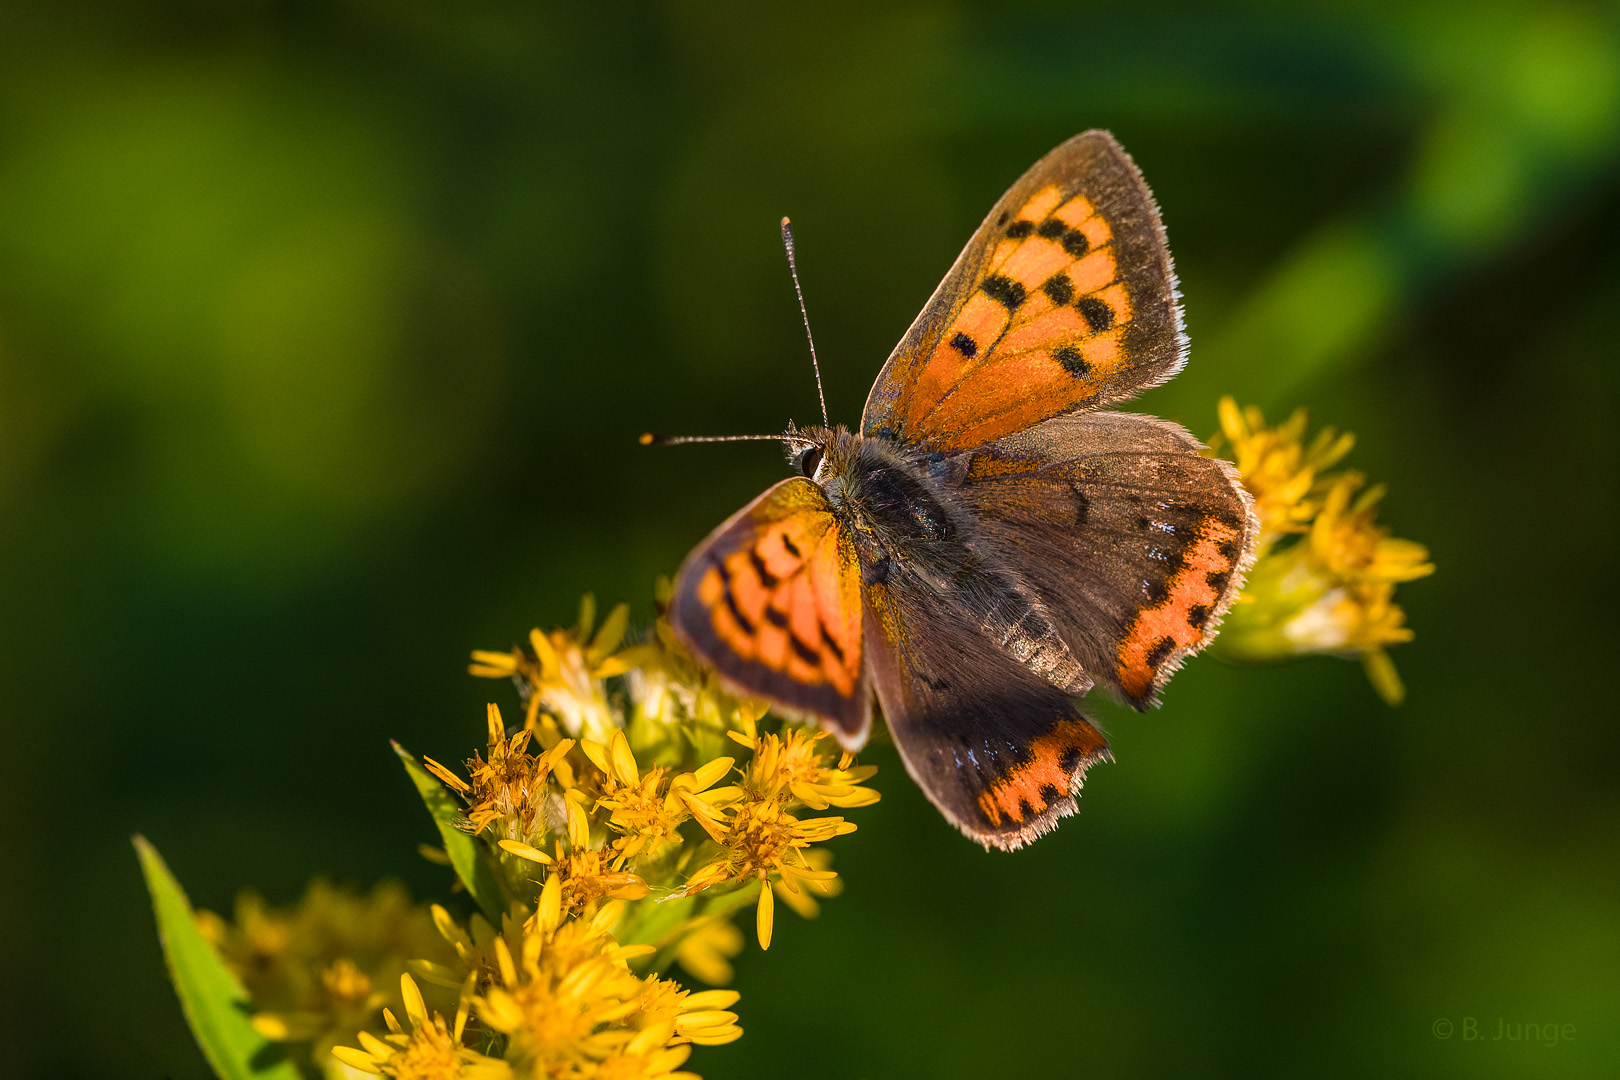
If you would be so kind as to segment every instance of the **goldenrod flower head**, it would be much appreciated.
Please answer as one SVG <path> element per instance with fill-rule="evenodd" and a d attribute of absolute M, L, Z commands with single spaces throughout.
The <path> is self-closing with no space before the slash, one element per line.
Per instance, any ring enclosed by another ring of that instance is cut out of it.
<path fill-rule="evenodd" d="M 556 802 L 557 794 L 547 781 L 573 746 L 573 740 L 560 739 L 538 756 L 527 752 L 534 730 L 527 727 L 507 737 L 499 708 L 491 703 L 487 708 L 488 736 L 488 761 L 475 752 L 467 764 L 470 780 L 465 782 L 432 758 L 424 758 L 425 767 L 461 797 L 467 806 L 471 831 L 477 834 L 492 826 L 497 840 L 511 840 L 530 845 L 539 844 L 558 822 L 563 810 Z"/>
<path fill-rule="evenodd" d="M 650 890 L 645 880 L 635 873 L 623 870 L 623 858 L 608 858 L 603 852 L 586 848 L 577 849 L 565 855 L 559 846 L 557 857 L 544 860 L 553 867 L 542 886 L 536 910 L 525 923 L 525 930 L 535 933 L 550 933 L 563 918 L 579 912 L 587 912 L 602 899 L 638 900 L 648 895 Z"/>
<path fill-rule="evenodd" d="M 620 835 L 613 844 L 620 858 L 657 857 L 664 845 L 682 843 L 679 827 L 690 816 L 680 792 L 697 793 L 710 787 L 729 772 L 734 760 L 729 757 L 714 758 L 695 772 L 682 773 L 665 784 L 666 768 L 654 765 L 643 776 L 640 772 L 623 730 L 615 732 L 606 747 L 586 740 L 581 749 L 602 774 L 601 792 L 595 806 L 609 811 L 608 825 Z"/>
<path fill-rule="evenodd" d="M 626 965 L 628 958 L 652 952 L 651 946 L 619 946 L 608 931 L 623 915 L 621 902 L 605 904 L 592 918 L 563 921 L 552 933 L 526 932 L 515 957 L 503 939 L 496 940 L 498 979 L 473 1001 L 485 1025 L 508 1038 L 508 1058 L 529 1076 L 667 1076 L 685 1061 L 687 1042 L 726 1042 L 741 1035 L 734 1014 L 723 1009 L 737 998 L 685 994 L 657 976 L 637 977 Z"/>
<path fill-rule="evenodd" d="M 1370 582 L 1398 583 L 1428 576 L 1435 569 L 1424 546 L 1415 542 L 1391 537 L 1388 530 L 1376 525 L 1376 505 L 1387 491 L 1384 485 L 1374 485 L 1351 501 L 1366 479 L 1358 472 L 1345 472 L 1329 485 L 1320 510 L 1310 528 L 1309 541 L 1314 560 L 1328 572 L 1342 578 Z"/>
<path fill-rule="evenodd" d="M 1255 511 L 1261 523 L 1260 549 L 1262 553 L 1285 534 L 1303 532 L 1318 510 L 1318 503 L 1310 497 L 1318 475 L 1344 457 L 1354 445 L 1354 435 L 1324 427 L 1308 446 L 1302 441 L 1307 425 L 1307 411 L 1301 407 L 1287 421 L 1276 427 L 1266 427 L 1261 411 L 1252 405 L 1241 410 L 1229 395 L 1218 402 L 1222 434 L 1212 441 L 1212 447 L 1230 444 L 1232 458 L 1242 476 L 1244 485 L 1255 498 Z"/>
<path fill-rule="evenodd" d="M 438 1013 L 430 1014 L 420 991 L 409 975 L 401 976 L 401 993 L 411 1030 L 406 1031 L 391 1011 L 384 1012 L 389 1034 L 380 1038 L 366 1031 L 359 1032 L 358 1040 L 364 1049 L 342 1046 L 334 1047 L 332 1054 L 338 1061 L 364 1072 L 407 1080 L 508 1080 L 512 1071 L 503 1060 L 489 1058 L 461 1044 L 468 1014 L 465 1004 L 458 1008 L 453 1027 Z"/>
<path fill-rule="evenodd" d="M 836 875 L 809 862 L 804 851 L 812 845 L 855 830 L 855 825 L 840 817 L 798 818 L 788 811 L 794 806 L 864 805 L 874 800 L 870 791 L 857 785 L 872 773 L 849 768 L 847 756 L 831 769 L 813 749 L 823 733 L 789 729 L 785 735 L 733 733 L 733 739 L 755 749 L 741 785 L 682 796 L 694 819 L 718 846 L 717 854 L 688 878 L 684 894 L 691 895 L 727 882 L 744 883 L 755 880 L 761 884 L 756 909 L 756 933 L 762 948 L 768 948 L 774 928 L 774 880 L 797 894 L 801 882 L 830 882 Z"/>
<path fill-rule="evenodd" d="M 1304 411 L 1298 411 L 1285 425 L 1267 429 L 1257 408 L 1240 411 L 1229 397 L 1220 406 L 1223 435 L 1229 441 L 1245 485 L 1254 495 L 1262 524 L 1261 555 L 1250 572 L 1242 595 L 1229 613 L 1213 651 L 1232 660 L 1261 661 L 1311 654 L 1359 656 L 1375 689 L 1389 704 L 1398 704 L 1405 692 L 1386 647 L 1413 639 L 1402 610 L 1393 599 L 1396 584 L 1425 576 L 1435 571 L 1424 545 L 1393 537 L 1375 521 L 1377 505 L 1386 491 L 1383 485 L 1366 486 L 1365 477 L 1354 471 L 1324 475 L 1320 471 L 1340 460 L 1353 444 L 1353 437 L 1326 428 L 1306 447 Z M 1294 543 L 1277 545 L 1286 533 L 1304 533 Z"/>
<path fill-rule="evenodd" d="M 235 927 L 205 912 L 197 918 L 248 985 L 260 1031 L 285 1041 L 313 1041 L 303 1067 L 357 1070 L 409 1080 L 680 1077 L 692 1044 L 718 1045 L 740 1037 L 732 990 L 688 991 L 662 974 L 674 962 L 709 984 L 728 982 L 744 938 L 731 919 L 750 906 L 761 946 L 771 943 L 777 897 L 805 918 L 841 887 L 820 844 L 856 828 L 842 818 L 805 813 L 874 804 L 879 794 L 865 785 L 876 769 L 858 765 L 822 733 L 788 725 L 761 730 L 766 704 L 736 697 L 695 665 L 660 617 L 646 643 L 622 648 L 629 610 L 621 604 L 594 630 L 594 604 L 586 597 L 576 627 L 530 634 L 527 649 L 474 653 L 475 674 L 514 678 L 528 708 L 511 732 L 496 704 L 487 706 L 485 747 L 466 760 L 462 775 L 431 758 L 422 763 L 465 806 L 465 819 L 446 814 L 435 792 L 427 800 L 444 832 L 444 847 L 424 854 L 457 872 L 480 911 L 462 924 L 444 908 L 412 909 L 384 888 L 370 910 L 318 884 L 300 916 L 274 912 L 245 896 Z M 413 919 L 408 941 L 380 956 L 363 939 L 390 925 L 398 907 Z"/>
<path fill-rule="evenodd" d="M 606 697 L 605 680 L 625 673 L 648 659 L 652 649 L 637 645 L 617 652 L 627 629 L 629 610 L 626 604 L 617 605 L 593 635 L 595 601 L 587 595 L 582 602 L 578 625 L 571 630 L 559 629 L 546 634 L 535 628 L 529 635 L 530 652 L 517 648 L 508 653 L 474 651 L 470 673 L 484 677 L 515 678 L 529 706 L 531 723 L 538 709 L 550 713 L 570 736 L 604 741 L 619 723 Z"/>
<path fill-rule="evenodd" d="M 849 808 L 871 805 L 881 799 L 877 791 L 859 786 L 876 773 L 876 766 L 852 767 L 853 757 L 846 752 L 841 754 L 836 765 L 829 764 L 830 760 L 818 745 L 828 738 L 826 731 L 789 728 L 782 735 L 732 734 L 734 740 L 755 750 L 745 786 L 762 797 L 784 798 L 784 791 L 794 799 L 813 809 L 822 810 L 830 806 Z"/>
<path fill-rule="evenodd" d="M 316 879 L 296 906 L 273 909 L 251 891 L 238 897 L 233 924 L 208 911 L 197 912 L 198 924 L 246 989 L 256 1009 L 254 1025 L 262 1035 L 276 1041 L 307 1044 L 308 1061 L 324 1063 L 333 1044 L 375 1024 L 384 1006 L 403 1004 L 392 993 L 408 964 L 417 961 L 448 966 L 456 961 L 453 949 L 437 934 L 429 909 L 412 905 L 404 889 L 396 883 L 383 882 L 366 895 Z"/>

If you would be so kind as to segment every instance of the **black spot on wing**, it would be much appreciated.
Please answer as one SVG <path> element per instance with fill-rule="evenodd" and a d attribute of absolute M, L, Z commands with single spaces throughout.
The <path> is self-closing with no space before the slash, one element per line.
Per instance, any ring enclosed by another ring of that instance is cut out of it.
<path fill-rule="evenodd" d="M 1114 320 L 1114 313 L 1107 303 L 1094 296 L 1085 296 L 1076 302 L 1076 306 L 1086 320 L 1093 332 L 1102 332 L 1112 327 Z"/>
<path fill-rule="evenodd" d="M 769 571 L 763 559 L 756 550 L 750 549 L 748 553 L 751 563 L 763 586 L 767 589 L 773 589 L 779 582 L 779 578 Z"/>
<path fill-rule="evenodd" d="M 1165 636 L 1156 641 L 1147 653 L 1146 660 L 1148 667 L 1155 669 L 1161 665 L 1175 647 L 1175 642 L 1171 637 Z"/>
<path fill-rule="evenodd" d="M 740 611 L 731 587 L 731 577 L 722 563 L 717 559 L 714 564 L 719 571 L 722 579 L 724 600 L 732 615 L 745 634 L 752 635 L 755 631 L 755 625 Z"/>
<path fill-rule="evenodd" d="M 1068 225 L 1056 218 L 1049 218 L 1040 224 L 1036 231 L 1037 235 L 1047 239 L 1057 239 L 1065 234 L 1068 230 Z"/>
<path fill-rule="evenodd" d="M 784 548 L 792 557 L 802 559 L 802 554 L 798 547 L 793 543 L 786 533 L 781 533 L 781 541 Z"/>
<path fill-rule="evenodd" d="M 978 347 L 974 339 L 964 332 L 958 332 L 948 344 L 966 358 L 971 359 L 976 355 Z"/>
<path fill-rule="evenodd" d="M 1081 748 L 1072 746 L 1065 749 L 1060 758 L 1059 764 L 1062 771 L 1066 774 L 1072 776 L 1079 768 L 1083 755 Z"/>
<path fill-rule="evenodd" d="M 763 615 L 768 623 L 780 629 L 785 628 L 789 625 L 789 618 L 787 614 L 773 607 L 767 606 Z"/>
<path fill-rule="evenodd" d="M 823 647 L 834 655 L 840 664 L 844 664 L 846 660 L 846 655 L 842 647 L 831 637 L 826 628 L 821 627 L 821 639 Z"/>
<path fill-rule="evenodd" d="M 1059 272 L 1048 279 L 1042 284 L 1041 289 L 1052 301 L 1055 305 L 1062 306 L 1066 305 L 1073 299 L 1074 293 L 1073 283 L 1066 273 Z"/>
<path fill-rule="evenodd" d="M 1206 574 L 1206 581 L 1215 591 L 1219 595 L 1224 595 L 1226 589 L 1231 577 L 1231 570 L 1213 572 Z"/>
<path fill-rule="evenodd" d="M 1003 275 L 994 274 L 987 277 L 981 286 L 982 291 L 1010 311 L 1015 310 L 1021 305 L 1026 297 L 1024 287 L 1019 283 Z"/>
<path fill-rule="evenodd" d="M 1025 220 L 1020 220 L 1007 227 L 1006 234 L 1009 238 L 1020 239 L 1028 236 L 1033 230 L 1034 226 L 1032 222 Z M 1003 214 L 1000 221 L 1004 223 L 1007 215 Z"/>
<path fill-rule="evenodd" d="M 1053 351 L 1052 355 L 1069 374 L 1078 378 L 1089 377 L 1091 370 L 1080 350 L 1072 346 L 1065 345 L 1059 347 Z"/>
<path fill-rule="evenodd" d="M 1070 229 L 1063 236 L 1061 243 L 1066 253 L 1075 258 L 1083 256 L 1089 249 L 1089 242 L 1084 233 L 1077 229 Z"/>
<path fill-rule="evenodd" d="M 1062 793 L 1055 785 L 1047 784 L 1041 787 L 1039 794 L 1045 805 L 1043 809 L 1049 807 L 1063 797 Z"/>
<path fill-rule="evenodd" d="M 1195 629 L 1202 629 L 1210 617 L 1210 607 L 1200 604 L 1195 604 L 1188 607 L 1187 622 Z"/>
<path fill-rule="evenodd" d="M 820 665 L 820 656 L 815 650 L 809 647 L 790 634 L 789 642 L 795 654 L 808 665 Z"/>

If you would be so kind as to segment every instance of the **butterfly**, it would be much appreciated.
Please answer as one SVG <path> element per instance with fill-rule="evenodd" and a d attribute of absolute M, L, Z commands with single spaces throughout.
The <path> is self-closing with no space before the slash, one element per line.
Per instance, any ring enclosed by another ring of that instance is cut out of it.
<path fill-rule="evenodd" d="M 1097 686 L 1139 710 L 1155 705 L 1170 673 L 1211 639 L 1253 559 L 1259 529 L 1250 498 L 1230 464 L 1203 455 L 1201 442 L 1175 423 L 1109 408 L 1177 374 L 1187 351 L 1177 284 L 1157 206 L 1134 163 L 1109 133 L 1094 129 L 1066 141 L 1037 162 L 996 203 L 883 367 L 866 403 L 859 427 L 790 428 L 780 438 L 798 475 L 776 484 L 713 531 L 686 559 L 675 581 L 667 617 L 678 638 L 732 690 L 820 722 L 851 752 L 868 741 L 875 697 L 908 772 L 948 820 L 985 847 L 1016 850 L 1072 814 L 1086 770 L 1111 756 L 1103 735 L 1077 703 Z"/>

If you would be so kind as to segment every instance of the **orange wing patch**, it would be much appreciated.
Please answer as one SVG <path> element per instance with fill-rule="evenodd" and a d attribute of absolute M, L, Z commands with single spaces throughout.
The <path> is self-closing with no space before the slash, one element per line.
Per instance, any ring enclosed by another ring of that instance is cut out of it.
<path fill-rule="evenodd" d="M 1063 799 L 1071 798 L 1083 776 L 1084 770 L 1108 753 L 1103 735 L 1084 720 L 1077 717 L 1060 721 L 1053 730 L 1032 740 L 1028 760 L 1004 776 L 978 798 L 978 807 L 993 827 L 1002 828 L 1027 825 Z"/>
<path fill-rule="evenodd" d="M 1121 339 L 1133 315 L 1128 291 L 1118 279 L 1111 227 L 1086 197 L 1078 195 L 1063 201 L 1056 185 L 1042 188 L 1024 203 L 1005 231 L 971 295 L 941 335 L 908 396 L 903 422 L 908 431 L 940 433 L 931 444 L 948 451 L 979 445 L 1090 401 L 1121 362 Z"/>
<path fill-rule="evenodd" d="M 858 563 L 852 542 L 826 509 L 824 501 L 798 489 L 811 483 L 788 481 L 723 528 L 699 565 L 695 596 L 708 618 L 714 637 L 739 660 L 782 674 L 803 687 L 829 686 L 842 698 L 854 697 L 861 674 L 861 615 Z M 723 674 L 733 677 L 734 665 L 721 658 L 710 657 Z M 719 542 L 735 538 L 735 545 Z"/>
<path fill-rule="evenodd" d="M 1068 140 L 1041 159 L 998 201 L 890 356 L 870 394 L 862 418 L 862 431 L 929 451 L 954 451 L 986 443 L 1060 414 L 1116 404 L 1172 376 L 1184 362 L 1184 338 L 1175 276 L 1156 205 L 1134 164 L 1107 132 L 1089 131 Z"/>
<path fill-rule="evenodd" d="M 1235 524 L 1212 517 L 1206 518 L 1185 555 L 1182 567 L 1166 581 L 1164 599 L 1156 606 L 1142 610 L 1132 622 L 1117 649 L 1117 677 L 1123 691 L 1137 706 L 1146 703 L 1187 652 L 1200 648 L 1211 629 L 1210 615 L 1222 609 L 1241 555 L 1242 530 Z"/>

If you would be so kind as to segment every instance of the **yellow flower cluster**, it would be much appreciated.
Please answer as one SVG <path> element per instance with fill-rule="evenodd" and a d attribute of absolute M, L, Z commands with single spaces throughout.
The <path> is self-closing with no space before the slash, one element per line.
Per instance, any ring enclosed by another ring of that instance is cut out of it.
<path fill-rule="evenodd" d="M 199 926 L 259 1008 L 253 1024 L 266 1038 L 309 1045 L 314 1061 L 324 1060 L 332 1046 L 376 1024 L 386 1005 L 398 1009 L 404 1001 L 394 993 L 399 979 L 412 962 L 449 964 L 455 953 L 436 928 L 429 912 L 413 904 L 401 885 L 384 882 L 367 894 L 338 888 L 320 879 L 311 883 L 300 903 L 290 909 L 271 908 L 254 892 L 239 896 L 232 924 L 210 911 L 197 912 Z"/>
<path fill-rule="evenodd" d="M 1243 593 L 1228 615 L 1212 651 L 1231 660 L 1260 661 L 1320 653 L 1359 656 L 1375 689 L 1388 704 L 1399 704 L 1405 692 L 1386 647 L 1413 639 L 1402 610 L 1393 600 L 1396 585 L 1434 572 L 1425 546 L 1392 536 L 1376 522 L 1376 505 L 1386 492 L 1383 485 L 1366 486 L 1366 477 L 1355 471 L 1328 473 L 1354 446 L 1354 436 L 1325 428 L 1306 444 L 1307 416 L 1302 408 L 1280 426 L 1268 427 L 1258 408 L 1240 409 L 1229 396 L 1220 402 L 1221 433 L 1211 444 L 1227 449 L 1255 500 L 1261 527 L 1258 556 Z"/>
<path fill-rule="evenodd" d="M 771 943 L 776 895 L 805 918 L 840 885 L 820 844 L 856 827 L 820 811 L 868 806 L 880 797 L 866 785 L 876 769 L 857 765 L 819 733 L 765 719 L 765 705 L 728 695 L 683 652 L 661 618 L 646 642 L 625 646 L 629 609 L 619 605 L 597 626 L 588 596 L 574 628 L 530 633 L 526 648 L 473 654 L 473 674 L 514 680 L 524 709 L 522 722 L 509 730 L 497 705 L 487 707 L 487 744 L 466 761 L 464 775 L 430 758 L 422 766 L 461 803 L 461 815 L 445 810 L 446 848 L 424 853 L 457 868 L 481 910 L 461 924 L 439 905 L 415 909 L 390 889 L 340 919 L 355 930 L 406 920 L 411 930 L 392 951 L 359 954 L 353 935 L 328 935 L 323 949 L 295 945 L 296 927 L 334 909 L 336 893 L 320 885 L 297 913 L 271 916 L 254 898 L 244 897 L 235 926 L 203 913 L 205 928 L 250 991 L 259 1032 L 278 1041 L 309 1044 L 305 1067 L 357 1071 L 409 1080 L 680 1077 L 692 1045 L 719 1045 L 740 1037 L 734 990 L 689 991 L 665 974 L 673 964 L 714 986 L 727 983 L 744 940 L 731 919 L 751 905 L 761 948 Z M 465 869 L 469 859 L 489 872 L 483 884 Z"/>

